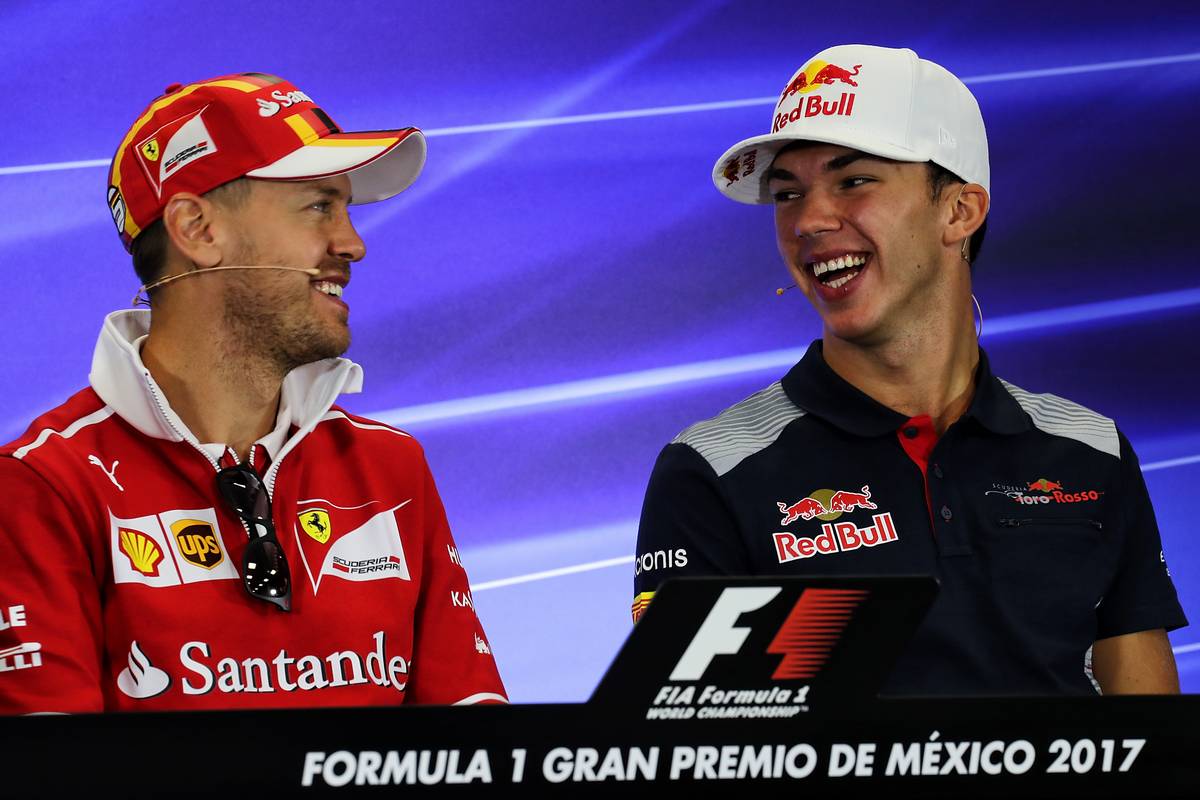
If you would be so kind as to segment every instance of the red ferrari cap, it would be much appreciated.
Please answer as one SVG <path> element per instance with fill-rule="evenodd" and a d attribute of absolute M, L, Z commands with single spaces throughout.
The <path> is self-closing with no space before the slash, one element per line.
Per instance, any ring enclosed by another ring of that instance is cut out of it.
<path fill-rule="evenodd" d="M 309 180 L 346 173 L 350 179 L 354 205 L 389 199 L 414 183 L 425 162 L 426 140 L 417 128 L 346 133 L 306 94 L 279 77 L 261 73 L 242 73 L 184 85 L 173 84 L 139 116 L 120 144 L 110 166 L 107 200 L 118 232 L 127 251 L 140 232 L 160 217 L 169 199 L 178 192 L 202 194 L 242 176 L 276 180 Z"/>

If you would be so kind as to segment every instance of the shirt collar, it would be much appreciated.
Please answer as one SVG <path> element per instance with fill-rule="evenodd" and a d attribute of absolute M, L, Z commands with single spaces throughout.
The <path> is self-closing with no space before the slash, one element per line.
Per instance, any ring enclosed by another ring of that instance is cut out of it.
<path fill-rule="evenodd" d="M 100 398 L 128 423 L 147 436 L 172 441 L 188 441 L 202 449 L 206 449 L 172 409 L 165 395 L 141 359 L 140 352 L 150 328 L 150 311 L 139 309 L 116 311 L 106 317 L 94 354 L 89 382 Z M 311 429 L 329 409 L 340 394 L 360 392 L 362 385 L 362 368 L 344 357 L 313 362 L 294 369 L 284 378 L 275 429 L 259 441 L 274 459 L 285 443 L 293 427 L 305 432 Z"/>
<path fill-rule="evenodd" d="M 883 405 L 846 381 L 829 367 L 823 358 L 823 340 L 816 340 L 809 347 L 804 356 L 781 380 L 784 391 L 797 406 L 846 431 L 862 437 L 874 437 L 893 434 L 909 420 L 907 416 Z M 1029 430 L 1029 419 L 1016 401 L 992 373 L 986 353 L 980 347 L 974 396 L 964 416 L 976 419 L 987 429 L 998 434 L 1009 435 Z"/>
<path fill-rule="evenodd" d="M 984 350 L 979 348 L 979 363 L 976 375 L 976 390 L 965 416 L 978 420 L 988 430 L 1001 435 L 1013 435 L 1025 432 L 1032 428 L 1031 420 L 1014 397 L 1005 387 L 999 378 L 992 373 L 989 360 Z"/>

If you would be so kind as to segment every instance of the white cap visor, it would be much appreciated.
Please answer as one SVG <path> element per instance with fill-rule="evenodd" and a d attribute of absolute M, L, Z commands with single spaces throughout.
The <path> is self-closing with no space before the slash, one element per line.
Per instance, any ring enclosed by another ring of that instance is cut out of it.
<path fill-rule="evenodd" d="M 348 174 L 352 186 L 353 204 L 371 203 L 392 197 L 410 186 L 422 171 L 426 156 L 425 138 L 417 128 L 408 129 L 362 133 L 333 133 L 304 145 L 273 163 L 247 173 L 249 177 L 273 180 L 311 180 L 343 174 Z"/>
<path fill-rule="evenodd" d="M 910 149 L 894 143 L 881 141 L 875 142 L 830 134 L 805 133 L 798 131 L 794 133 L 779 133 L 756 136 L 739 142 L 724 153 L 718 160 L 713 171 L 713 181 L 717 188 L 729 198 L 746 204 L 761 204 L 771 202 L 767 189 L 766 174 L 778 152 L 794 142 L 811 141 L 843 146 L 881 157 L 899 161 L 922 162 L 931 159 Z M 752 165 L 748 172 L 741 165 Z"/>

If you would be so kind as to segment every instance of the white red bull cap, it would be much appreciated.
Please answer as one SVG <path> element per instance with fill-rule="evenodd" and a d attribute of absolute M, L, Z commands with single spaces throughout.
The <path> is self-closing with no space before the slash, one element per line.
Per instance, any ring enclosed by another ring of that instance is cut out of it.
<path fill-rule="evenodd" d="M 720 157 L 713 170 L 713 182 L 724 195 L 747 204 L 770 203 L 763 178 L 780 149 L 795 141 L 814 141 L 840 145 L 897 161 L 935 162 L 969 183 L 977 183 L 990 193 L 990 171 L 985 127 L 977 101 L 961 80 L 939 65 L 919 57 L 911 50 L 862 45 L 843 45 L 826 49 L 812 58 L 790 78 L 772 112 L 771 133 L 742 140 Z"/>

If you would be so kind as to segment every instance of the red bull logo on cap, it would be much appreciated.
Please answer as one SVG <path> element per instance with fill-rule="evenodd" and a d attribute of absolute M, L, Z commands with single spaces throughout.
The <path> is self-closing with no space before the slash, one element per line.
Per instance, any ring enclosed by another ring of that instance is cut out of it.
<path fill-rule="evenodd" d="M 799 536 L 789 532 L 775 532 L 773 536 L 778 562 L 782 564 L 819 555 L 834 555 L 877 546 L 899 540 L 891 512 L 873 515 L 873 525 L 861 528 L 852 522 L 824 523 L 820 534 L 814 537 Z"/>
<path fill-rule="evenodd" d="M 864 485 L 859 492 L 825 489 L 816 490 L 806 498 L 790 505 L 782 502 L 777 502 L 778 509 L 783 515 L 780 525 L 786 526 L 798 520 L 808 521 L 818 517 L 823 521 L 833 521 L 842 515 L 856 509 L 877 510 L 877 505 L 871 501 L 869 486 Z"/>
<path fill-rule="evenodd" d="M 807 118 L 821 116 L 850 116 L 853 112 L 855 94 L 843 92 L 838 99 L 824 102 L 820 96 L 813 96 L 806 99 L 802 98 L 795 108 L 788 113 L 780 113 L 776 115 L 772 127 L 773 134 L 784 128 L 790 123 L 795 122 L 802 118 Z"/>
<path fill-rule="evenodd" d="M 858 87 L 856 80 L 862 65 L 855 65 L 850 69 L 819 60 L 814 60 L 808 64 L 790 81 L 781 94 L 777 109 L 795 95 L 805 95 L 827 86 L 838 84 Z M 822 116 L 852 116 L 856 94 L 852 92 L 842 92 L 839 97 L 828 101 L 819 95 L 798 98 L 794 108 L 776 113 L 771 132 L 777 132 L 788 125 L 801 119 Z"/>
<path fill-rule="evenodd" d="M 750 176 L 755 171 L 756 163 L 757 149 L 751 149 L 728 160 L 723 167 L 722 174 L 727 182 L 726 187 L 741 179 Z"/>
<path fill-rule="evenodd" d="M 820 60 L 814 60 L 808 64 L 795 76 L 782 93 L 777 106 L 781 105 L 786 99 L 798 93 L 805 93 L 810 92 L 824 85 L 829 85 L 840 82 L 857 88 L 858 84 L 853 78 L 858 75 L 862 65 L 855 65 L 851 71 L 839 66 Z"/>

